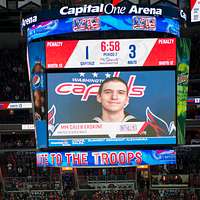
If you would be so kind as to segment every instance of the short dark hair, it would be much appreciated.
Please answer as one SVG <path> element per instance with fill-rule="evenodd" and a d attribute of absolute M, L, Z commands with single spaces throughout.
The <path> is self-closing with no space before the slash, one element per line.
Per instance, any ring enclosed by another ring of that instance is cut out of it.
<path fill-rule="evenodd" d="M 40 66 L 41 70 L 40 68 L 40 72 L 44 72 L 44 69 L 41 63 L 36 63 L 33 68 L 32 71 L 32 73 L 35 73 L 35 68 L 38 66 Z"/>
<path fill-rule="evenodd" d="M 126 86 L 127 92 L 128 95 L 128 88 L 127 84 L 124 80 L 119 77 L 111 77 L 106 79 L 101 83 L 101 84 L 98 91 L 98 94 L 101 95 L 103 87 L 104 84 L 112 81 L 117 81 L 122 83 Z"/>

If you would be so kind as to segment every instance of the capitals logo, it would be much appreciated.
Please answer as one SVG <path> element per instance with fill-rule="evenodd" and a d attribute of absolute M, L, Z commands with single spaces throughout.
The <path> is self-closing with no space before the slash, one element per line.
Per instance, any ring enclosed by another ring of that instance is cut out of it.
<path fill-rule="evenodd" d="M 55 131 L 59 124 L 57 123 L 56 125 L 55 122 L 56 109 L 55 105 L 53 105 L 48 112 L 48 129 L 51 136 Z"/>
<path fill-rule="evenodd" d="M 147 127 L 149 127 L 155 132 L 157 137 L 162 136 L 164 136 L 171 135 L 171 136 L 176 134 L 176 127 L 174 121 L 171 121 L 169 124 L 164 120 L 156 115 L 151 111 L 149 107 L 147 107 L 146 110 L 146 121 L 142 128 L 140 130 L 139 134 L 140 134 L 144 131 L 145 131 Z"/>
<path fill-rule="evenodd" d="M 150 125 L 156 133 L 156 134 L 158 137 L 162 135 L 166 135 L 166 133 L 169 135 L 174 135 L 176 131 L 176 128 L 174 122 L 175 121 L 171 121 L 169 124 L 164 120 L 157 116 L 151 111 L 149 107 L 147 107 L 146 110 L 146 121 L 149 127 Z"/>
<path fill-rule="evenodd" d="M 95 72 L 93 73 L 92 74 L 93 78 L 85 78 L 85 73 L 78 73 L 80 74 L 80 78 L 76 78 L 72 79 L 72 82 L 64 82 L 58 85 L 57 86 L 55 89 L 56 94 L 61 95 L 68 95 L 72 94 L 74 95 L 78 95 L 82 96 L 81 99 L 81 101 L 86 101 L 88 100 L 90 96 L 96 96 L 98 92 L 98 90 L 102 82 L 104 81 L 105 77 L 108 78 L 112 77 L 111 76 L 111 73 L 106 73 L 104 78 L 99 78 L 97 77 L 101 75 L 100 74 Z M 136 85 L 134 84 L 136 80 L 136 75 L 131 75 L 128 80 L 127 85 L 128 89 L 128 93 L 129 97 L 143 97 L 145 92 L 146 86 Z M 113 77 L 119 77 L 120 73 L 121 72 L 114 72 L 113 75 Z M 86 85 L 84 82 L 93 82 L 93 84 Z M 101 76 L 103 76 L 102 73 Z"/>

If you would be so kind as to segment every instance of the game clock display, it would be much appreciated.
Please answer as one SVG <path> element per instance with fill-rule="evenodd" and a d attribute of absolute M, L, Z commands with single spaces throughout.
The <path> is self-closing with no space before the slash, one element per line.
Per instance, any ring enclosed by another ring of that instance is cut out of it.
<path fill-rule="evenodd" d="M 116 52 L 120 50 L 120 41 L 102 41 L 101 44 L 101 51 L 103 52 L 108 51 L 112 51 L 110 52 L 116 51 Z"/>
<path fill-rule="evenodd" d="M 176 38 L 152 38 L 150 39 L 123 39 L 101 40 L 62 40 L 46 41 L 46 66 L 48 69 L 53 68 L 61 69 L 64 68 L 78 68 L 111 67 L 115 67 L 154 66 L 176 66 Z"/>

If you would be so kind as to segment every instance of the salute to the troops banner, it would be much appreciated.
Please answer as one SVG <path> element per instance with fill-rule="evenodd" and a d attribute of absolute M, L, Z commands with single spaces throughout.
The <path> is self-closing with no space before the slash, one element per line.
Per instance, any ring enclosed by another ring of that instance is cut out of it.
<path fill-rule="evenodd" d="M 118 167 L 123 166 L 130 166 L 149 165 L 172 164 L 176 164 L 176 152 L 173 150 L 116 150 L 112 151 L 108 150 L 106 151 L 89 151 L 57 152 L 41 152 L 37 153 L 37 166 L 42 167 L 103 167 L 114 166 Z"/>

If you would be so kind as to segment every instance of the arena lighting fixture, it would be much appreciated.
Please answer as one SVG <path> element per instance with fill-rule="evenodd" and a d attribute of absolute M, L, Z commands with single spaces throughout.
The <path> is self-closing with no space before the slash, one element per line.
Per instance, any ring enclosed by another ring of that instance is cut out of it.
<path fill-rule="evenodd" d="M 61 167 L 62 171 L 72 171 L 74 169 L 71 167 L 62 167 L 62 169 Z"/>
<path fill-rule="evenodd" d="M 141 165 L 136 167 L 138 169 L 148 169 L 149 167 L 149 165 Z"/>

